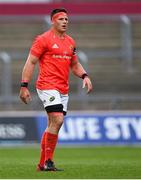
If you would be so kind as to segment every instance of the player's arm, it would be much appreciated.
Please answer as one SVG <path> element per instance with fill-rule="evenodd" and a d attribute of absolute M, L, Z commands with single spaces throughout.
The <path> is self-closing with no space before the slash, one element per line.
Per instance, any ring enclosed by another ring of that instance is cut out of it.
<path fill-rule="evenodd" d="M 36 63 L 38 62 L 38 58 L 35 56 L 31 54 L 29 54 L 29 55 L 23 69 L 22 74 L 22 78 L 20 91 L 19 95 L 21 100 L 26 104 L 31 100 L 31 96 L 29 91 L 28 88 L 28 84 L 32 77 Z"/>
<path fill-rule="evenodd" d="M 90 79 L 88 75 L 81 64 L 80 63 L 77 59 L 72 61 L 71 62 L 71 69 L 74 75 L 75 75 L 83 79 L 83 88 L 87 87 L 87 93 L 88 93 L 92 91 L 92 84 Z"/>

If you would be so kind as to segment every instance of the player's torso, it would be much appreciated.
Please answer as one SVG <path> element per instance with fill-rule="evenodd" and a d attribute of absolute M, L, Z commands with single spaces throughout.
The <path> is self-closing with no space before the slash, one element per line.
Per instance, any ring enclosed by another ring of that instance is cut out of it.
<path fill-rule="evenodd" d="M 45 39 L 44 37 L 46 48 L 45 46 L 45 51 L 41 57 L 40 58 L 40 71 L 38 81 L 38 85 L 41 87 L 43 83 L 46 84 L 44 90 L 47 86 L 48 89 L 57 89 L 61 91 L 62 92 L 67 93 L 68 89 L 69 69 L 71 62 L 72 59 L 74 46 L 72 42 L 68 36 L 66 34 L 64 38 L 62 38 L 62 39 L 56 36 L 51 32 L 49 31 L 45 37 Z"/>
<path fill-rule="evenodd" d="M 49 32 L 47 35 L 46 39 L 45 37 L 46 42 L 47 43 L 45 43 L 47 47 L 46 46 L 46 51 L 44 53 L 42 57 L 41 57 L 45 64 L 47 62 L 55 64 L 57 63 L 57 64 L 62 66 L 62 65 L 66 66 L 66 67 L 70 65 L 71 60 L 73 53 L 73 45 L 71 41 L 70 40 L 66 34 L 63 38 L 60 38 L 52 33 L 53 32 Z"/>

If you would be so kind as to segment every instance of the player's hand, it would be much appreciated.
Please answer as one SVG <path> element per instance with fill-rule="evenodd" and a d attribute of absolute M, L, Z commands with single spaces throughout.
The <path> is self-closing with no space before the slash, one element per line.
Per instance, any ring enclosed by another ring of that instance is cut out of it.
<path fill-rule="evenodd" d="M 89 77 L 87 75 L 83 80 L 83 87 L 81 88 L 83 88 L 87 87 L 87 93 L 90 93 L 92 90 L 93 89 L 91 81 Z"/>
<path fill-rule="evenodd" d="M 19 95 L 20 99 L 26 104 L 28 104 L 29 101 L 31 101 L 31 96 L 29 91 L 28 88 L 24 87 L 21 87 Z"/>

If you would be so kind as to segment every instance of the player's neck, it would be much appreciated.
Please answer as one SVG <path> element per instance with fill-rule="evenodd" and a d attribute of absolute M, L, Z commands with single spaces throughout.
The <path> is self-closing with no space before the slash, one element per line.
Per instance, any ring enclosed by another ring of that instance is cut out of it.
<path fill-rule="evenodd" d="M 55 35 L 56 36 L 60 38 L 64 38 L 66 33 L 64 32 L 57 31 L 55 28 L 51 28 L 51 29 Z"/>

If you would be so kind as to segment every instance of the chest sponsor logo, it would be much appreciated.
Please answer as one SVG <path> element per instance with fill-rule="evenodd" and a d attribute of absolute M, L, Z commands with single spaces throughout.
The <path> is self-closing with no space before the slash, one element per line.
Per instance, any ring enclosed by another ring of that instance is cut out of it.
<path fill-rule="evenodd" d="M 54 49 L 58 49 L 60 47 L 56 44 L 55 44 L 51 47 Z"/>
<path fill-rule="evenodd" d="M 52 57 L 56 59 L 56 58 L 59 59 L 69 59 L 70 61 L 71 57 L 72 56 L 64 55 L 54 55 L 56 54 L 52 55 Z"/>

